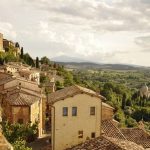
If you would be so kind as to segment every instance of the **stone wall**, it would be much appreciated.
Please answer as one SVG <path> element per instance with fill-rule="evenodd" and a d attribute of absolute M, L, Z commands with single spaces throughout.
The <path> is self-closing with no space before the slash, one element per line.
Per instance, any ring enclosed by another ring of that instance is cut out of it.
<path fill-rule="evenodd" d="M 3 51 L 3 34 L 0 33 L 0 51 Z"/>
<path fill-rule="evenodd" d="M 17 106 L 19 107 L 15 106 L 12 106 L 12 123 L 15 123 L 19 121 L 20 119 L 23 120 L 24 125 L 25 124 L 30 122 L 30 112 L 29 107 L 25 106 L 20 106 L 22 107 Z"/>
<path fill-rule="evenodd" d="M 107 106 L 102 105 L 102 120 L 107 120 L 108 118 L 108 120 L 113 118 L 114 112 L 113 111 L 114 109 L 110 107 L 105 107 Z"/>

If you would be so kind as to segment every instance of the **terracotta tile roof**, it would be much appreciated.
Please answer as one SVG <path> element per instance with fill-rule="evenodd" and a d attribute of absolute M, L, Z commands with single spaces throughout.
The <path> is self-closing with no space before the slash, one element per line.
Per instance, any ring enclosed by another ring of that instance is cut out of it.
<path fill-rule="evenodd" d="M 28 76 L 34 73 L 39 73 L 39 71 L 34 69 L 30 70 L 32 69 L 28 70 L 21 70 L 19 71 L 20 75 L 23 75 Z"/>
<path fill-rule="evenodd" d="M 12 75 L 5 73 L 0 72 L 0 85 L 4 84 L 10 81 L 14 80 L 14 77 L 13 79 Z"/>
<path fill-rule="evenodd" d="M 1 91 L 0 92 L 0 93 L 5 94 L 8 92 L 10 93 L 14 93 L 14 91 L 17 92 L 21 91 L 27 94 L 33 95 L 39 97 L 41 97 L 41 91 L 36 92 L 38 91 L 33 91 L 29 89 L 21 87 L 20 85 L 20 88 L 17 84 L 16 86 L 10 87 Z"/>
<path fill-rule="evenodd" d="M 122 150 L 120 147 L 113 143 L 109 141 L 109 140 L 102 136 L 103 137 L 100 137 L 93 139 L 85 141 L 85 142 L 71 148 L 65 149 L 68 150 Z"/>
<path fill-rule="evenodd" d="M 122 134 L 123 133 L 127 140 L 131 141 L 143 146 L 145 148 L 150 148 L 150 136 L 147 132 L 142 129 L 138 128 L 124 128 L 122 129 L 121 130 Z"/>
<path fill-rule="evenodd" d="M 8 101 L 10 105 L 17 106 L 29 106 L 36 102 L 37 101 L 41 100 L 40 99 L 39 97 L 28 94 L 21 91 L 17 92 L 11 93 L 7 96 L 6 101 Z"/>
<path fill-rule="evenodd" d="M 126 140 L 121 140 L 113 138 L 110 138 L 102 136 L 100 137 L 86 141 L 85 142 L 71 148 L 65 149 L 68 150 L 144 150 L 144 148 L 136 144 L 137 143 L 130 142 Z"/>
<path fill-rule="evenodd" d="M 19 75 L 23 75 L 28 76 L 33 73 L 29 70 L 22 70 L 18 72 L 21 74 Z"/>
<path fill-rule="evenodd" d="M 143 150 L 145 149 L 141 146 L 133 142 L 131 142 L 127 140 L 122 140 L 114 138 L 106 137 L 108 140 L 117 145 L 120 147 L 121 147 L 122 150 Z"/>
<path fill-rule="evenodd" d="M 101 126 L 102 124 L 102 131 L 103 131 L 105 136 L 114 138 L 126 140 L 125 136 L 123 135 L 119 128 L 117 128 L 113 122 L 113 120 L 103 120 Z"/>
<path fill-rule="evenodd" d="M 113 107 L 106 103 L 102 102 L 102 106 L 112 109 L 115 109 Z"/>
<path fill-rule="evenodd" d="M 82 87 L 77 85 L 72 85 L 74 86 L 67 87 L 61 90 L 59 90 L 55 92 L 48 95 L 48 102 L 49 104 L 57 102 L 57 101 L 65 99 L 65 98 L 73 96 L 77 94 L 84 93 L 100 98 L 105 99 L 103 96 L 99 95 L 95 92 L 89 89 L 85 88 Z"/>

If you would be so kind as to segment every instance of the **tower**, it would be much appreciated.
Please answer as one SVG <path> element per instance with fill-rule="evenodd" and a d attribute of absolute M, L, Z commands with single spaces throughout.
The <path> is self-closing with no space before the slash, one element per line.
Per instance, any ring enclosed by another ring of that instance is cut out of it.
<path fill-rule="evenodd" d="M 3 51 L 3 35 L 4 34 L 0 33 L 0 51 Z"/>

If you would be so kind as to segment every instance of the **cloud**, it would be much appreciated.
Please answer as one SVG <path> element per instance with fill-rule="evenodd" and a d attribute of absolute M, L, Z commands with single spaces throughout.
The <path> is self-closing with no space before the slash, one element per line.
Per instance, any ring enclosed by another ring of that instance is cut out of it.
<path fill-rule="evenodd" d="M 148 36 L 137 37 L 135 40 L 135 43 L 142 47 L 146 48 L 150 48 L 150 35 Z"/>
<path fill-rule="evenodd" d="M 7 37 L 15 39 L 17 35 L 17 34 L 13 27 L 11 23 L 5 22 L 0 22 L 0 33 L 2 33 L 6 35 Z"/>
<path fill-rule="evenodd" d="M 70 23 L 76 25 L 82 24 L 83 25 L 87 25 L 95 30 L 102 31 L 100 30 L 111 31 L 128 31 L 133 30 L 133 31 L 137 30 L 141 31 L 144 30 L 149 30 L 150 24 L 149 17 L 149 3 L 148 1 L 136 0 L 137 1 L 131 0 L 126 0 L 118 2 L 112 0 L 112 2 L 110 3 L 106 1 L 88 0 L 75 0 L 77 1 L 71 0 L 68 1 L 64 0 L 54 0 L 56 1 L 50 0 L 41 0 L 33 1 L 25 0 L 26 4 L 29 4 L 26 6 L 33 6 L 43 11 L 47 12 L 49 17 L 49 21 L 53 21 L 57 23 Z"/>
<path fill-rule="evenodd" d="M 74 56 L 95 61 L 112 62 L 121 62 L 123 63 L 134 62 L 138 64 L 142 64 L 149 61 L 149 58 L 145 57 L 148 60 L 139 59 L 144 52 L 149 50 L 149 38 L 144 36 L 149 36 L 150 28 L 150 4 L 149 0 L 66 0 L 13 0 L 13 2 L 8 0 L 1 0 L 0 11 L 0 32 L 2 32 L 10 39 L 20 42 L 24 49 L 35 57 L 37 55 L 41 56 L 45 55 L 51 58 L 62 54 L 70 56 Z M 4 13 L 6 9 L 8 13 Z"/>

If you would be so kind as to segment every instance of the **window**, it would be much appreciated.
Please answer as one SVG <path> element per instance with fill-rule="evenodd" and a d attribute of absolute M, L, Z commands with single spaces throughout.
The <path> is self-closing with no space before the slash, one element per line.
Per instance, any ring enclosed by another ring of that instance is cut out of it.
<path fill-rule="evenodd" d="M 63 116 L 68 116 L 68 107 L 63 107 Z"/>
<path fill-rule="evenodd" d="M 95 115 L 95 107 L 90 107 L 90 115 Z"/>
<path fill-rule="evenodd" d="M 78 131 L 78 138 L 83 138 L 83 131 Z"/>
<path fill-rule="evenodd" d="M 95 132 L 92 132 L 91 134 L 91 138 L 95 138 Z"/>
<path fill-rule="evenodd" d="M 18 118 L 18 122 L 19 124 L 23 124 L 23 119 L 20 118 L 19 120 Z"/>
<path fill-rule="evenodd" d="M 72 116 L 77 116 L 77 107 L 72 107 Z"/>

